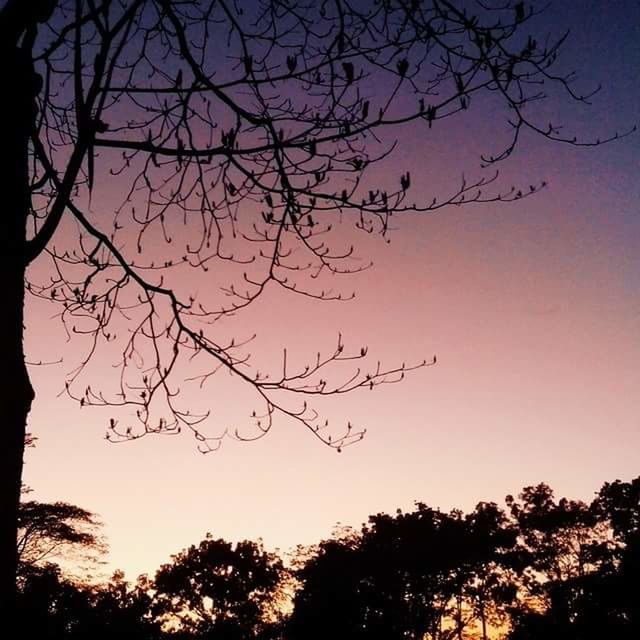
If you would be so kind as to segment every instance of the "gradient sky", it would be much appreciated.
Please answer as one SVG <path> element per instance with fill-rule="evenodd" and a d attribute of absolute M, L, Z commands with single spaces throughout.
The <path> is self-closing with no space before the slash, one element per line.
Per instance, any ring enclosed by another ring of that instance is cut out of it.
<path fill-rule="evenodd" d="M 357 291 L 356 301 L 340 304 L 287 298 L 286 308 L 274 299 L 261 299 L 253 309 L 263 330 L 260 344 L 271 354 L 287 343 L 302 354 L 331 346 L 339 330 L 353 346 L 363 345 L 389 365 L 438 355 L 438 366 L 417 371 L 401 383 L 328 401 L 327 413 L 369 428 L 365 440 L 337 455 L 292 423 L 280 419 L 267 437 L 251 445 L 227 441 L 218 453 L 202 456 L 189 436 L 152 438 L 114 446 L 104 441 L 105 413 L 80 408 L 59 393 L 73 359 L 62 332 L 44 309 L 31 305 L 27 348 L 32 360 L 65 358 L 63 365 L 32 368 L 37 395 L 29 423 L 39 445 L 27 454 L 26 479 L 38 500 L 67 500 L 101 514 L 111 549 L 108 566 L 124 568 L 129 577 L 154 570 L 172 554 L 202 539 L 206 532 L 231 540 L 263 538 L 267 547 L 285 550 L 327 537 L 336 523 L 358 525 L 371 513 L 410 507 L 416 499 L 444 509 L 472 507 L 479 500 L 499 500 L 527 484 L 547 481 L 561 494 L 588 499 L 604 481 L 638 476 L 640 465 L 640 133 L 597 149 L 578 149 L 527 138 L 504 169 L 505 185 L 548 180 L 548 189 L 519 203 L 453 209 L 436 215 L 407 217 L 401 220 L 389 246 L 380 240 L 367 240 L 360 252 L 375 259 L 373 270 L 342 280 L 343 291 Z M 640 123 L 640 4 L 635 0 L 557 1 L 545 15 L 542 27 L 556 33 L 571 28 L 561 65 L 578 70 L 580 86 L 604 85 L 591 107 L 552 102 L 545 106 L 554 121 L 560 117 L 579 134 L 600 138 Z M 396 162 L 412 169 L 417 191 L 476 171 L 480 153 L 492 145 L 486 134 L 489 115 L 480 109 L 435 140 L 406 135 Z M 224 398 L 231 415 L 243 399 Z M 287 327 L 306 326 L 304 337 Z"/>

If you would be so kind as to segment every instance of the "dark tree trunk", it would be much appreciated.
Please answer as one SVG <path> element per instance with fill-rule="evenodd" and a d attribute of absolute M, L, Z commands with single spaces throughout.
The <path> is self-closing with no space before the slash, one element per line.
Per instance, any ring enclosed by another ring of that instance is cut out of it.
<path fill-rule="evenodd" d="M 482 640 L 488 640 L 487 629 L 487 625 L 485 607 L 485 595 L 483 592 L 481 596 L 482 599 L 480 605 L 480 612 L 482 628 Z"/>
<path fill-rule="evenodd" d="M 34 97 L 38 89 L 37 82 L 30 59 L 30 54 L 5 39 L 0 45 L 0 139 L 2 143 L 0 150 L 0 280 L 2 307 L 0 311 L 0 365 L 2 369 L 0 384 L 1 439 L 0 448 L 0 617 L 4 624 L 10 624 L 15 603 L 17 558 L 16 539 L 18 510 L 21 486 L 26 421 L 34 395 L 26 367 L 23 347 L 26 234 L 26 224 L 30 206 L 28 145 L 35 117 Z"/>
<path fill-rule="evenodd" d="M 463 640 L 463 620 L 462 607 L 463 599 L 461 593 L 459 593 L 456 598 L 456 614 L 457 628 L 456 632 L 459 640 Z"/>

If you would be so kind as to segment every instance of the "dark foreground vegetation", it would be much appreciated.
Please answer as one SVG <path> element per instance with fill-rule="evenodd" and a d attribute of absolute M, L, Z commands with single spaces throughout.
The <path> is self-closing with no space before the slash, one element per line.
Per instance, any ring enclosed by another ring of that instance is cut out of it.
<path fill-rule="evenodd" d="M 235 544 L 211 536 L 176 555 L 151 578 L 143 575 L 132 585 L 118 571 L 107 584 L 90 584 L 62 569 L 58 559 L 80 549 L 85 559 L 101 547 L 94 515 L 71 505 L 23 503 L 21 564 L 19 582 L 19 618 L 22 622 L 21 638 L 106 638 L 243 640 L 248 638 L 293 640 L 381 638 L 394 639 L 463 640 L 497 638 L 512 640 L 640 639 L 640 478 L 631 481 L 606 483 L 590 503 L 555 497 L 547 484 L 524 488 L 517 498 L 508 495 L 503 506 L 481 501 L 470 514 L 455 510 L 447 513 L 418 502 L 413 511 L 373 515 L 360 530 L 344 529 L 312 548 L 299 548 L 293 560 L 287 563 L 257 542 L 246 541 Z"/>

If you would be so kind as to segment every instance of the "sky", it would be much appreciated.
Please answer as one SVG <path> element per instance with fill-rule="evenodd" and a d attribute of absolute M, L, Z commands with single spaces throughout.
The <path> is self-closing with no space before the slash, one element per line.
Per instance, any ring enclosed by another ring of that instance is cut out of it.
<path fill-rule="evenodd" d="M 343 291 L 358 293 L 353 302 L 329 303 L 265 297 L 251 311 L 262 329 L 260 345 L 275 356 L 285 343 L 304 353 L 331 347 L 339 331 L 347 344 L 367 345 L 371 354 L 390 365 L 437 356 L 437 365 L 413 372 L 402 383 L 354 393 L 326 403 L 327 415 L 367 427 L 366 439 L 338 454 L 289 421 L 279 419 L 268 436 L 252 444 L 227 441 L 219 452 L 201 456 L 189 436 L 148 438 L 117 446 L 104 441 L 105 413 L 83 409 L 60 393 L 72 358 L 53 314 L 33 305 L 27 308 L 29 360 L 65 358 L 63 364 L 31 368 L 37 395 L 28 425 L 39 441 L 26 457 L 25 479 L 38 500 L 65 500 L 99 513 L 111 548 L 108 569 L 123 568 L 129 577 L 154 570 L 182 548 L 200 541 L 207 532 L 229 540 L 262 538 L 267 548 L 285 551 L 329 537 L 336 524 L 359 526 L 369 514 L 409 507 L 417 500 L 442 509 L 471 508 L 480 500 L 497 501 L 531 483 L 548 482 L 559 494 L 588 500 L 604 481 L 633 478 L 640 473 L 640 187 L 640 133 L 595 149 L 580 149 L 527 138 L 503 169 L 504 184 L 549 183 L 541 193 L 517 203 L 454 208 L 432 215 L 399 219 L 389 245 L 374 238 L 363 243 L 361 253 L 374 256 L 374 268 L 341 281 Z M 600 138 L 640 123 L 640 5 L 635 1 L 555 1 L 540 25 L 556 33 L 571 29 L 560 64 L 577 70 L 581 86 L 603 85 L 590 107 L 554 102 L 545 105 L 553 119 L 562 119 L 579 135 Z M 408 132 L 394 161 L 411 168 L 418 191 L 456 178 L 463 169 L 470 176 L 479 167 L 479 154 L 495 141 L 488 138 L 490 114 L 479 110 L 441 137 L 427 140 Z M 245 400 L 230 395 L 205 397 L 203 402 L 233 415 Z"/>

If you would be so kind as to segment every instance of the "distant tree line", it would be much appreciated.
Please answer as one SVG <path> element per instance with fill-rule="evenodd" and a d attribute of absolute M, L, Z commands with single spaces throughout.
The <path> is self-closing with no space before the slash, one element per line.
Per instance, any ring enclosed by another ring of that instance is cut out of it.
<path fill-rule="evenodd" d="M 482 501 L 469 514 L 456 509 L 448 513 L 419 502 L 412 511 L 373 515 L 359 530 L 345 528 L 313 547 L 300 547 L 293 561 L 286 563 L 276 554 L 265 550 L 260 542 L 245 541 L 235 544 L 208 535 L 203 541 L 177 554 L 151 578 L 143 575 L 132 585 L 118 571 L 107 584 L 93 584 L 67 575 L 51 558 L 21 563 L 19 610 L 23 634 L 37 638 L 100 638 L 260 640 L 396 639 L 429 640 L 580 640 L 603 639 L 628 640 L 640 638 L 640 477 L 628 482 L 606 482 L 590 503 L 555 497 L 547 484 L 525 487 L 517 497 L 507 496 L 504 506 Z M 77 544 L 90 548 L 100 537 L 82 528 L 96 523 L 93 513 L 59 508 L 59 523 L 50 517 L 51 531 L 67 548 Z M 51 509 L 28 502 L 21 521 L 24 529 L 32 512 L 51 514 Z M 38 548 L 46 549 L 47 529 L 39 526 Z"/>

